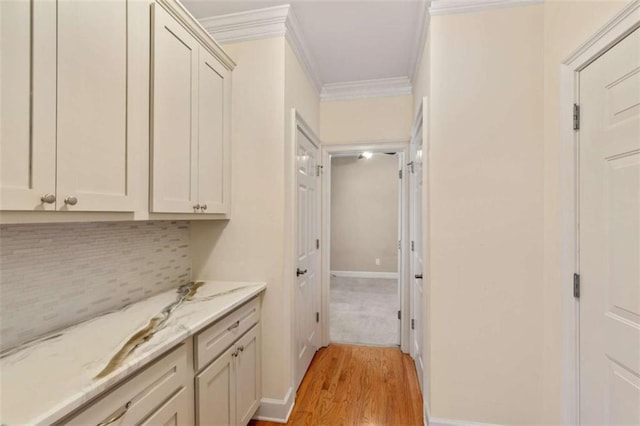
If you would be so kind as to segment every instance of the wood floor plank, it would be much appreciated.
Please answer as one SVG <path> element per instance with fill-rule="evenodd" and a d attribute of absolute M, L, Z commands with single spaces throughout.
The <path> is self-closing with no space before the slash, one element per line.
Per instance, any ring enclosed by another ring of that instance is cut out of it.
<path fill-rule="evenodd" d="M 307 374 L 303 380 L 298 391 L 295 405 L 287 425 L 332 426 L 358 426 L 362 425 L 395 426 L 423 425 L 422 398 L 413 362 L 409 356 L 394 348 L 369 347 L 333 344 L 328 347 L 320 349 L 314 358 Z M 260 421 L 251 421 L 250 426 L 275 426 L 279 423 Z"/>

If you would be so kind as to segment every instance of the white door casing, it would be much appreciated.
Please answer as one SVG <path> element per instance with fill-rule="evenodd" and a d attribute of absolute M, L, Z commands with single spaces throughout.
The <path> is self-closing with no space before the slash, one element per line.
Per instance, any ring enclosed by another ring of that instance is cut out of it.
<path fill-rule="evenodd" d="M 422 391 L 424 387 L 425 358 L 424 349 L 424 314 L 423 305 L 424 295 L 423 234 L 423 117 L 419 112 L 414 128 L 410 146 L 410 160 L 408 170 L 410 193 L 409 199 L 410 213 L 410 275 L 411 323 L 410 338 L 411 346 L 410 353 L 415 362 L 419 383 Z"/>
<path fill-rule="evenodd" d="M 640 425 L 640 30 L 636 30 L 580 72 L 580 110 L 581 116 L 579 154 L 579 268 L 581 281 L 579 334 L 580 424 Z"/>
<path fill-rule="evenodd" d="M 319 239 L 319 183 L 318 169 L 319 145 L 316 138 L 307 127 L 298 125 L 296 129 L 296 178 L 295 182 L 296 192 L 296 233 L 296 275 L 294 301 L 295 389 L 299 386 L 320 344 L 320 325 L 319 321 L 320 303 L 320 252 L 317 243 Z M 302 122 L 298 116 L 297 122 Z"/>

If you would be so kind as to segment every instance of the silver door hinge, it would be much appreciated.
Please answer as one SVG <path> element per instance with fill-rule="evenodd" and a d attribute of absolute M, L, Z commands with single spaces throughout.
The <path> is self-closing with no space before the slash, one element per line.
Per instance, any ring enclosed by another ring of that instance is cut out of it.
<path fill-rule="evenodd" d="M 319 249 L 320 247 L 320 240 L 318 239 L 316 239 L 316 249 Z"/>
<path fill-rule="evenodd" d="M 403 171 L 401 168 L 399 171 L 399 178 L 402 179 L 403 177 Z"/>
<path fill-rule="evenodd" d="M 316 321 L 318 324 L 320 320 L 320 316 L 319 312 L 316 312 Z"/>
<path fill-rule="evenodd" d="M 397 312 L 397 319 L 400 320 L 401 320 L 401 312 L 399 309 Z"/>
<path fill-rule="evenodd" d="M 411 329 L 414 330 L 415 328 L 415 320 L 413 319 L 411 319 Z"/>
<path fill-rule="evenodd" d="M 398 250 L 401 250 L 401 242 L 399 239 L 398 244 Z"/>
<path fill-rule="evenodd" d="M 579 130 L 580 128 L 580 107 L 578 104 L 574 104 L 573 107 L 573 130 Z"/>
<path fill-rule="evenodd" d="M 412 173 L 414 173 L 414 161 L 409 161 L 411 162 L 407 163 L 407 166 L 409 166 L 411 174 Z"/>
<path fill-rule="evenodd" d="M 317 165 L 316 168 L 316 176 L 320 176 L 322 172 L 323 168 L 323 166 L 321 165 Z"/>
<path fill-rule="evenodd" d="M 414 241 L 411 241 L 411 251 L 413 252 L 415 248 L 415 246 Z"/>
<path fill-rule="evenodd" d="M 579 299 L 580 297 L 580 275 L 576 273 L 574 273 L 573 282 L 573 295 L 574 297 Z"/>

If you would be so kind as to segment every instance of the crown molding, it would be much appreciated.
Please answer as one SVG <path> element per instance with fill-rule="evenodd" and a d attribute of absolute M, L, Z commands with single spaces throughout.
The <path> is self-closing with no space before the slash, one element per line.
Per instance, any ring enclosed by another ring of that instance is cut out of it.
<path fill-rule="evenodd" d="M 201 24 L 219 43 L 224 44 L 284 36 L 300 62 L 302 67 L 319 96 L 322 86 L 322 81 L 318 73 L 318 68 L 305 41 L 304 35 L 291 5 L 283 5 L 218 16 L 209 17 L 200 19 Z"/>
<path fill-rule="evenodd" d="M 320 95 L 321 101 L 329 101 L 368 98 L 375 97 L 409 95 L 412 93 L 412 86 L 409 77 L 402 77 L 388 78 L 337 83 L 324 84 Z"/>
<path fill-rule="evenodd" d="M 412 86 L 415 85 L 415 78 L 419 70 L 427 39 L 430 22 L 430 0 L 421 0 L 419 7 L 418 26 L 415 39 L 414 38 L 413 53 L 409 70 L 409 76 Z"/>
<path fill-rule="evenodd" d="M 431 4 L 429 9 L 431 16 L 465 13 L 480 11 L 490 9 L 529 5 L 534 4 L 541 4 L 545 0 L 431 0 Z"/>

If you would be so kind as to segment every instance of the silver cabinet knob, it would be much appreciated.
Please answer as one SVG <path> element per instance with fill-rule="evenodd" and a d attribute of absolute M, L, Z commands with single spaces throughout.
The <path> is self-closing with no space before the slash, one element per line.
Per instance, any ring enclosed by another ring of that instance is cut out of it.
<path fill-rule="evenodd" d="M 203 211 L 207 209 L 207 205 L 205 204 L 204 203 L 201 207 L 201 208 Z"/>
<path fill-rule="evenodd" d="M 72 206 L 77 204 L 78 203 L 78 199 L 76 197 L 72 196 L 69 196 L 65 198 L 64 202 L 66 205 L 70 205 Z"/>
<path fill-rule="evenodd" d="M 194 210 L 199 210 L 201 208 L 200 204 L 197 204 L 193 206 Z"/>
<path fill-rule="evenodd" d="M 46 194 L 41 197 L 41 200 L 43 203 L 52 204 L 56 201 L 56 196 L 53 194 Z"/>

